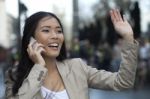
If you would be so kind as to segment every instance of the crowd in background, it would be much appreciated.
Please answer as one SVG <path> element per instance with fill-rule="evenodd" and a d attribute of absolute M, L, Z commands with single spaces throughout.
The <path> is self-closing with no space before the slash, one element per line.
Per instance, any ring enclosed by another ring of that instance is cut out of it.
<path fill-rule="evenodd" d="M 107 42 L 103 42 L 96 46 L 95 48 L 95 46 L 91 44 L 89 40 L 85 40 L 79 41 L 79 39 L 78 38 L 74 38 L 72 41 L 72 46 L 70 49 L 66 49 L 68 50 L 68 57 L 73 58 L 71 57 L 77 58 L 81 58 L 91 66 L 100 70 L 101 69 L 103 69 L 109 71 L 114 72 L 118 71 L 120 62 L 121 62 L 121 54 L 120 54 L 122 43 L 122 38 L 118 39 L 117 43 L 116 43 L 112 46 L 110 46 Z M 138 59 L 138 65 L 135 84 L 135 89 L 138 90 L 145 87 L 150 86 L 150 39 L 146 39 L 142 38 L 139 40 L 138 40 L 140 43 Z M 10 49 L 6 49 L 1 46 L 0 49 L 0 86 L 1 92 L 0 90 L 0 95 L 1 97 L 4 93 L 5 86 L 4 83 L 4 76 L 5 72 L 8 68 L 12 68 L 12 66 L 16 66 L 18 62 L 18 53 L 12 53 Z M 4 99 L 2 98 L 0 98 L 0 99 Z"/>
<path fill-rule="evenodd" d="M 120 37 L 120 39 L 118 39 L 117 43 L 114 44 L 114 46 L 111 46 L 107 43 L 109 42 L 103 42 L 101 43 L 96 47 L 89 42 L 91 41 L 87 40 L 79 41 L 79 39 L 75 37 L 72 43 L 72 47 L 68 53 L 69 55 L 69 57 L 76 57 L 76 58 L 80 57 L 87 63 L 91 66 L 92 66 L 100 70 L 101 69 L 103 69 L 109 71 L 114 72 L 118 71 L 120 64 L 121 60 L 121 56 L 120 51 L 121 53 L 121 48 L 123 41 Z M 142 88 L 148 85 L 149 87 L 150 83 L 150 39 L 146 39 L 142 38 L 140 39 L 141 40 L 137 39 L 139 42 L 140 43 L 138 55 L 138 62 L 136 78 L 135 85 L 135 89 L 136 89 Z"/>

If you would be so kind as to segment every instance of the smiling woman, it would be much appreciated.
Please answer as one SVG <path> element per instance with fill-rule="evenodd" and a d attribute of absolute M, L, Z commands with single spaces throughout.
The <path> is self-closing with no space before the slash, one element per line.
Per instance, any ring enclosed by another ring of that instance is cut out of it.
<path fill-rule="evenodd" d="M 122 49 L 122 60 L 119 71 L 114 73 L 109 72 L 102 70 L 98 70 L 92 67 L 94 66 L 89 66 L 79 58 L 71 59 L 67 59 L 66 54 L 64 36 L 63 28 L 60 21 L 57 16 L 52 13 L 46 12 L 38 12 L 30 16 L 26 21 L 23 34 L 22 43 L 21 58 L 18 65 L 16 73 L 17 76 L 12 81 L 11 75 L 6 75 L 7 79 L 6 80 L 6 95 L 7 99 L 66 99 L 89 99 L 88 91 L 88 87 L 108 90 L 115 90 L 117 91 L 133 87 L 134 82 L 137 63 L 137 53 L 138 43 L 134 40 L 132 28 L 125 18 L 125 16 L 122 20 L 119 10 L 110 10 L 110 14 L 115 30 L 123 37 L 124 41 Z"/>
<path fill-rule="evenodd" d="M 38 25 L 35 31 L 35 35 L 34 36 L 38 43 L 39 41 L 42 45 L 43 44 L 45 50 L 43 54 L 44 56 L 48 56 L 53 58 L 54 56 L 54 58 L 58 56 L 62 45 L 64 40 L 64 36 L 62 32 L 62 29 L 59 23 L 55 18 L 51 17 L 46 17 L 42 19 L 41 20 Z"/>

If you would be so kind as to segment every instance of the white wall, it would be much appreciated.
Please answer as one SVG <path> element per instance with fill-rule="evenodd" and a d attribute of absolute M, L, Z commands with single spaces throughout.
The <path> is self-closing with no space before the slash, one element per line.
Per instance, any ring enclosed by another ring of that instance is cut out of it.
<path fill-rule="evenodd" d="M 5 5 L 5 1 L 4 0 L 0 0 L 0 45 L 4 46 L 5 47 L 9 47 L 9 39 L 8 41 L 9 36 L 7 30 L 7 20 L 6 16 L 7 18 L 6 14 Z"/>

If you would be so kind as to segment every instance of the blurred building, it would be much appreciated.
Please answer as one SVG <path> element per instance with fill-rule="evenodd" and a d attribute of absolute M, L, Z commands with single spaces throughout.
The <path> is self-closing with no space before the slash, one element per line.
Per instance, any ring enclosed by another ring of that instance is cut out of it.
<path fill-rule="evenodd" d="M 12 16 L 11 14 L 7 13 L 5 3 L 6 3 L 5 0 L 0 0 L 0 45 L 4 46 L 4 47 L 8 48 L 12 46 L 17 42 L 16 39 L 17 36 L 15 34 L 17 33 L 16 28 L 17 30 L 17 19 Z"/>
<path fill-rule="evenodd" d="M 9 47 L 19 46 L 17 45 L 18 43 L 18 32 L 19 34 L 18 30 L 19 26 L 18 28 L 18 19 L 13 17 L 12 15 L 8 14 L 7 15 L 7 31 L 9 36 L 7 40 L 9 39 Z"/>
<path fill-rule="evenodd" d="M 5 0 L 0 0 L 0 44 L 6 47 L 9 47 L 10 43 L 9 45 L 9 39 L 8 41 L 9 35 L 9 34 L 7 30 L 7 16 L 5 6 Z"/>

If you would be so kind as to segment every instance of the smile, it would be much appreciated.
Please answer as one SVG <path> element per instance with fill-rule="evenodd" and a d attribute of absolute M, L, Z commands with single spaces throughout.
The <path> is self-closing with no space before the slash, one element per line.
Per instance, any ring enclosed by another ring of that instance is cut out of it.
<path fill-rule="evenodd" d="M 56 48 L 54 49 L 58 48 L 57 49 L 59 48 L 59 44 L 57 43 L 52 43 L 47 46 L 50 48 Z"/>

